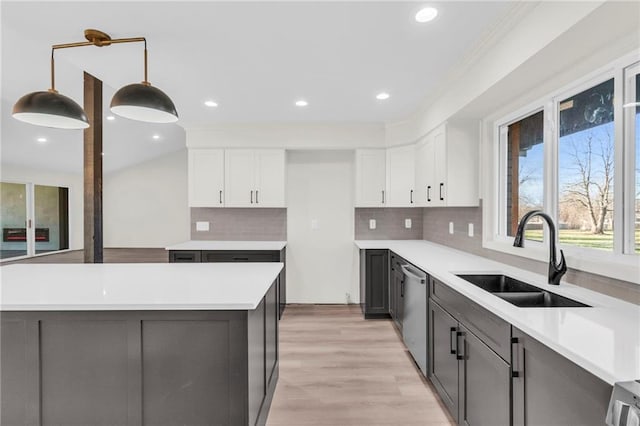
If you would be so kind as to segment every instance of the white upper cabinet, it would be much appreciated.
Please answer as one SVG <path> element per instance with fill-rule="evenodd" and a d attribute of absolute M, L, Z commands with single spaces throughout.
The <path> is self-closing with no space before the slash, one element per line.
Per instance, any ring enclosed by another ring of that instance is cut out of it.
<path fill-rule="evenodd" d="M 386 153 L 386 164 L 387 194 L 386 207 L 411 207 L 416 205 L 415 193 L 414 189 L 415 183 L 415 145 L 404 146 L 388 149 Z"/>
<path fill-rule="evenodd" d="M 471 128 L 458 125 L 451 125 L 445 123 L 431 132 L 417 145 L 416 154 L 416 189 L 418 206 L 434 207 L 441 206 L 479 206 L 478 187 L 478 140 Z"/>
<path fill-rule="evenodd" d="M 255 150 L 255 204 L 258 207 L 285 207 L 285 151 L 278 149 Z"/>
<path fill-rule="evenodd" d="M 356 182 L 355 195 L 355 207 L 381 207 L 385 206 L 387 201 L 386 178 L 386 149 L 357 149 L 355 155 Z"/>
<path fill-rule="evenodd" d="M 224 207 L 224 150 L 220 149 L 190 149 L 188 153 L 188 185 L 189 207 Z"/>
<path fill-rule="evenodd" d="M 242 149 L 227 149 L 225 153 L 225 206 L 230 207 L 285 207 L 285 151 L 281 149 L 266 149 L 262 150 Z"/>

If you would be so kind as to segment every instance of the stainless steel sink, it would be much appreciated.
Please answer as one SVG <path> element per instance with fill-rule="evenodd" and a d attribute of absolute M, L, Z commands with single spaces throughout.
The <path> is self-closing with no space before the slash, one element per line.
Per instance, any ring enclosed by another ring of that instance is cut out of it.
<path fill-rule="evenodd" d="M 582 303 L 539 288 L 505 275 L 497 274 L 458 274 L 457 276 L 514 305 L 520 307 L 591 307 Z"/>

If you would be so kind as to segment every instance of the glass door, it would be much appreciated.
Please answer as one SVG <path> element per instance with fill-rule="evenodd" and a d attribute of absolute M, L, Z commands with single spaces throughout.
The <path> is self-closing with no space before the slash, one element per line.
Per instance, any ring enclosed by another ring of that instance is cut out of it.
<path fill-rule="evenodd" d="M 34 185 L 34 220 L 35 254 L 39 254 L 67 249 L 69 248 L 69 235 L 68 188 L 52 186 Z"/>
<path fill-rule="evenodd" d="M 2 229 L 2 239 L 0 243 L 0 259 L 5 259 L 24 256 L 28 255 L 30 250 L 29 238 L 30 236 L 28 218 L 29 200 L 28 193 L 28 184 L 16 183 L 0 182 L 0 222 Z"/>

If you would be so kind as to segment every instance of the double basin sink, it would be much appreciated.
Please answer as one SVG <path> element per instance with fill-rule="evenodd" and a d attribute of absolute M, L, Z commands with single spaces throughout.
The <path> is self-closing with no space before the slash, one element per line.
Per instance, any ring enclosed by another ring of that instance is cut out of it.
<path fill-rule="evenodd" d="M 591 307 L 582 303 L 556 294 L 507 276 L 499 274 L 458 274 L 457 276 L 498 297 L 509 302 L 515 306 L 528 308 L 541 307 Z"/>

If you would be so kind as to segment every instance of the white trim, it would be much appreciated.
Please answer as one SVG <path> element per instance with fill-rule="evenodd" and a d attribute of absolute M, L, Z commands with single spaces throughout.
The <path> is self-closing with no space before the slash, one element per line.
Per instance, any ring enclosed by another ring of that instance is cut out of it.
<path fill-rule="evenodd" d="M 623 188 L 624 196 L 624 211 L 626 214 L 624 225 L 624 245 L 623 249 L 625 254 L 633 254 L 635 251 L 635 207 L 636 199 L 635 184 L 637 186 L 635 168 L 640 168 L 640 164 L 635 164 L 636 147 L 635 138 L 636 134 L 635 122 L 636 108 L 624 108 L 622 113 L 624 114 L 624 139 L 625 145 L 623 154 L 624 158 L 623 166 L 624 168 L 624 181 L 630 188 Z M 640 61 L 624 69 L 624 98 L 623 103 L 635 101 L 636 89 L 636 75 L 640 74 Z"/>

